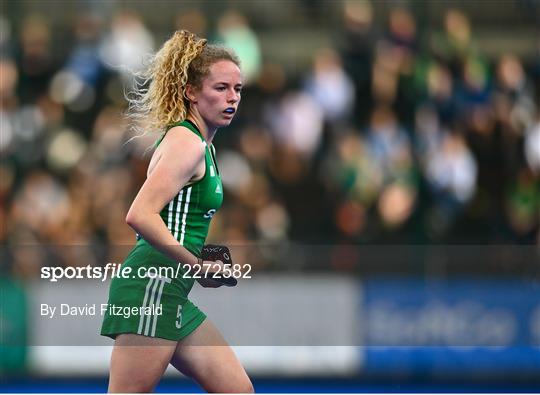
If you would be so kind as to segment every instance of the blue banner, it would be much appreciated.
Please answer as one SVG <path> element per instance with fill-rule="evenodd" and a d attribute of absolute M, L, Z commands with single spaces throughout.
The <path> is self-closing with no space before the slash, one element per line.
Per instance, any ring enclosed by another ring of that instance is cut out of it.
<path fill-rule="evenodd" d="M 432 282 L 409 279 L 370 279 L 363 283 L 361 320 L 360 325 L 363 343 L 366 347 L 363 351 L 365 373 L 390 373 L 410 375 L 445 376 L 455 374 L 470 376 L 500 374 L 519 376 L 529 376 L 540 373 L 540 284 L 532 282 L 501 280 L 453 280 Z"/>

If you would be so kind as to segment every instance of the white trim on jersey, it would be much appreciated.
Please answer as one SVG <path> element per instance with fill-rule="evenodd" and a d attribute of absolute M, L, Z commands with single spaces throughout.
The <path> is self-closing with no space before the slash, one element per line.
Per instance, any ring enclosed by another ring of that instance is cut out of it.
<path fill-rule="evenodd" d="M 181 190 L 178 196 L 178 200 L 176 210 L 175 222 L 175 226 L 173 235 L 176 240 L 178 236 L 178 234 L 179 222 L 180 218 L 182 202 L 183 194 L 183 190 Z M 172 229 L 169 230 L 172 232 Z"/>
<path fill-rule="evenodd" d="M 187 215 L 189 208 L 190 198 L 192 187 L 187 188 L 186 201 L 184 207 L 184 211 L 182 219 L 182 226 L 181 230 L 180 241 L 179 240 L 180 245 L 183 245 L 185 233 L 186 221 Z"/>
<path fill-rule="evenodd" d="M 168 219 L 167 226 L 170 232 L 171 230 L 172 232 L 172 218 L 174 203 L 174 197 L 170 202 L 168 208 Z"/>
<path fill-rule="evenodd" d="M 215 148 L 212 143 L 209 150 L 211 160 L 212 164 L 214 168 L 212 168 L 212 165 L 211 168 L 211 176 L 214 177 L 214 169 L 215 168 L 216 173 L 217 171 L 217 164 L 214 158 L 216 156 L 216 152 Z"/>

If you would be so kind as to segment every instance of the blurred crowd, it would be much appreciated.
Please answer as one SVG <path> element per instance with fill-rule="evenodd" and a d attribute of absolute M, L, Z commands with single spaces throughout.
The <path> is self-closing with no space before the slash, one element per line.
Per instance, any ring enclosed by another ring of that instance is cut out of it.
<path fill-rule="evenodd" d="M 540 47 L 535 59 L 523 60 L 511 53 L 503 53 L 495 59 L 485 57 L 475 42 L 474 25 L 463 11 L 448 8 L 439 27 L 421 35 L 415 15 L 405 7 L 391 8 L 384 26 L 374 26 L 374 4 L 361 0 L 339 3 L 341 23 L 328 32 L 334 45 L 319 48 L 313 56 L 310 68 L 291 70 L 265 55 L 257 30 L 243 13 L 233 9 L 212 20 L 196 9 L 179 14 L 170 30 L 184 28 L 234 48 L 241 59 L 246 83 L 240 110 L 232 125 L 218 133 L 215 142 L 226 192 L 224 206 L 214 218 L 210 238 L 215 241 L 241 244 L 255 241 L 263 243 L 364 244 L 459 243 L 540 244 Z M 66 259 L 66 264 L 85 265 L 84 249 L 90 257 L 115 245 L 133 245 L 136 235 L 123 221 L 130 204 L 143 182 L 157 132 L 134 138 L 122 114 L 126 107 L 124 96 L 133 83 L 132 72 L 143 67 L 147 54 L 156 50 L 166 37 L 158 37 L 145 23 L 144 16 L 132 10 L 120 10 L 108 18 L 92 13 L 82 13 L 68 28 L 70 33 L 59 37 L 46 18 L 28 14 L 20 25 L 13 24 L 6 15 L 1 16 L 0 95 L 1 99 L 0 232 L 4 270 L 21 277 L 36 275 L 44 259 L 36 250 L 21 249 L 20 245 L 81 246 L 77 256 Z"/>

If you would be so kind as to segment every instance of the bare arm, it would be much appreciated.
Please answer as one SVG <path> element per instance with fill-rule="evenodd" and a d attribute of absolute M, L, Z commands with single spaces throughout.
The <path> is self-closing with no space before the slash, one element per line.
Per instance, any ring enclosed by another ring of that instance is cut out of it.
<path fill-rule="evenodd" d="M 134 230 L 159 251 L 177 262 L 191 266 L 197 264 L 197 258 L 177 241 L 169 231 L 159 214 L 163 207 L 170 202 L 195 174 L 198 165 L 204 160 L 205 150 L 204 145 L 196 135 L 182 127 L 175 127 L 169 130 L 162 143 L 161 156 L 152 171 L 148 176 L 133 202 L 126 217 L 126 221 Z"/>

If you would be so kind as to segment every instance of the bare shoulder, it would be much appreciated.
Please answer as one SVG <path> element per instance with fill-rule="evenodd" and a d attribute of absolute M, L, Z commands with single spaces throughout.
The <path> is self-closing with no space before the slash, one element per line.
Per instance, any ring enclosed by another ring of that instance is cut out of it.
<path fill-rule="evenodd" d="M 205 152 L 205 146 L 199 137 L 190 130 L 182 126 L 178 126 L 170 129 L 165 136 L 156 150 L 150 162 L 147 174 L 152 174 L 156 168 L 167 168 L 175 172 L 179 170 L 183 173 L 189 174 L 188 180 L 194 175 L 198 174 L 198 168 L 204 160 Z"/>
<path fill-rule="evenodd" d="M 205 151 L 205 147 L 204 143 L 199 136 L 198 136 L 189 129 L 183 126 L 175 126 L 169 130 L 160 145 L 160 148 L 163 144 L 162 151 L 169 151 L 177 155 L 180 153 L 193 154 L 191 155 L 202 157 Z"/>

